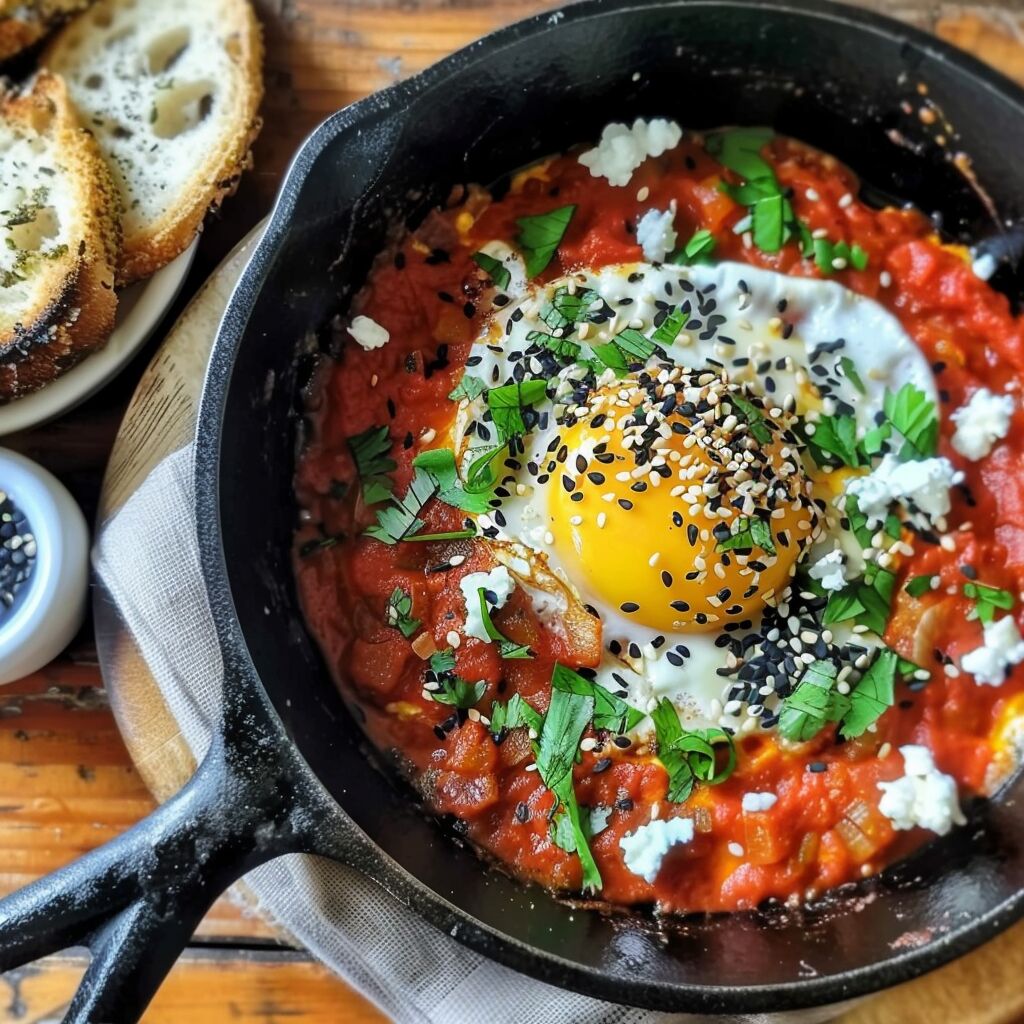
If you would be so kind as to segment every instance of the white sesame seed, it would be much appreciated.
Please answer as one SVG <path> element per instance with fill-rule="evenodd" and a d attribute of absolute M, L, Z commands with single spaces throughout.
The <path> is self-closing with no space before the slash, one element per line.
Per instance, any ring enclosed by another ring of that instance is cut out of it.
<path fill-rule="evenodd" d="M 649 566 L 653 567 L 657 564 L 660 559 L 660 552 L 656 552 L 651 555 L 648 561 Z"/>
<path fill-rule="evenodd" d="M 854 198 L 851 193 L 846 193 L 838 200 L 838 206 L 842 209 L 849 207 L 852 203 Z"/>
<path fill-rule="evenodd" d="M 642 203 L 646 201 L 650 194 L 650 189 L 646 186 L 644 186 L 638 190 L 636 198 L 637 198 L 637 201 Z"/>
<path fill-rule="evenodd" d="M 429 443 L 435 439 L 437 433 L 434 428 L 428 428 L 421 436 L 421 440 L 425 443 Z"/>
<path fill-rule="evenodd" d="M 730 842 L 728 845 L 728 849 L 731 854 L 737 857 L 743 857 L 745 853 L 743 846 L 736 842 Z"/>
<path fill-rule="evenodd" d="M 446 634 L 446 639 L 450 647 L 457 649 L 461 643 L 461 637 L 456 631 L 452 630 Z"/>

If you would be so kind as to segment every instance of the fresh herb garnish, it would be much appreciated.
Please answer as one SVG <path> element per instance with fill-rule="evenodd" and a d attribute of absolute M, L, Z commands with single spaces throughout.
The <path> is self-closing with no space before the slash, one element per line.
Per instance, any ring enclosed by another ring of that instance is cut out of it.
<path fill-rule="evenodd" d="M 935 404 L 920 390 L 908 381 L 895 395 L 887 390 L 884 398 L 883 409 L 888 422 L 902 435 L 906 442 L 898 457 L 904 461 L 934 457 L 937 452 L 939 425 Z"/>
<path fill-rule="evenodd" d="M 756 517 L 738 517 L 733 524 L 731 535 L 717 543 L 716 550 L 721 551 L 737 550 L 742 551 L 751 550 L 755 547 L 759 547 L 768 554 L 774 555 L 776 551 L 772 535 L 770 523 Z"/>
<path fill-rule="evenodd" d="M 904 590 L 914 598 L 919 598 L 932 590 L 931 582 L 933 577 L 929 574 L 914 576 L 904 585 Z"/>
<path fill-rule="evenodd" d="M 518 218 L 516 222 L 520 230 L 518 235 L 517 244 L 525 260 L 527 279 L 533 279 L 546 269 L 563 238 L 576 209 L 576 205 L 568 205 L 542 214 Z"/>
<path fill-rule="evenodd" d="M 831 593 L 822 618 L 824 626 L 853 619 L 879 635 L 884 633 L 890 612 L 896 575 L 888 570 L 869 563 L 863 577 L 851 582 L 841 590 Z"/>
<path fill-rule="evenodd" d="M 804 742 L 813 738 L 829 723 L 839 723 L 840 734 L 848 740 L 860 736 L 894 703 L 894 681 L 902 661 L 894 651 L 884 647 L 849 695 L 840 694 L 836 688 L 837 667 L 830 661 L 816 661 L 808 667 L 793 693 L 785 699 L 778 725 L 781 736 L 792 741 Z"/>
<path fill-rule="evenodd" d="M 729 393 L 728 400 L 735 410 L 748 424 L 751 434 L 762 444 L 770 443 L 773 435 L 766 423 L 762 412 L 754 403 L 738 392 Z"/>
<path fill-rule="evenodd" d="M 657 345 L 638 330 L 629 328 L 619 332 L 611 341 L 628 356 L 633 357 L 633 361 L 640 362 L 645 362 L 650 359 L 657 349 Z"/>
<path fill-rule="evenodd" d="M 539 345 L 551 352 L 561 360 L 568 363 L 576 361 L 581 351 L 581 345 L 566 339 L 547 334 L 539 331 L 529 331 L 526 338 L 528 343 Z"/>
<path fill-rule="evenodd" d="M 438 485 L 431 475 L 423 470 L 416 470 L 405 495 L 402 499 L 393 498 L 392 504 L 376 512 L 377 523 L 366 530 L 366 534 L 389 545 L 393 545 L 417 533 L 425 523 L 419 517 L 426 505 L 437 493 Z"/>
<path fill-rule="evenodd" d="M 849 695 L 850 706 L 843 716 L 839 733 L 846 739 L 859 738 L 894 702 L 894 682 L 900 659 L 894 651 L 886 648 L 880 652 Z"/>
<path fill-rule="evenodd" d="M 490 508 L 491 492 L 486 489 L 476 490 L 468 489 L 459 478 L 454 452 L 448 449 L 437 449 L 423 452 L 416 456 L 413 462 L 413 466 L 427 473 L 437 486 L 437 498 L 445 504 L 466 511 L 478 514 L 486 513 Z"/>
<path fill-rule="evenodd" d="M 450 646 L 437 651 L 431 655 L 429 661 L 430 669 L 439 676 L 450 673 L 454 670 L 456 662 L 454 651 Z"/>
<path fill-rule="evenodd" d="M 490 730 L 495 736 L 499 736 L 505 731 L 521 727 L 527 727 L 533 730 L 534 734 L 539 735 L 543 725 L 543 716 L 537 711 L 517 693 L 512 696 L 507 702 L 496 701 L 492 703 L 490 718 Z"/>
<path fill-rule="evenodd" d="M 475 683 L 471 683 L 459 677 L 446 675 L 439 678 L 438 683 L 442 689 L 428 691 L 432 700 L 438 703 L 452 706 L 460 710 L 467 710 L 475 705 L 482 698 L 486 688 L 486 682 L 481 680 Z"/>
<path fill-rule="evenodd" d="M 652 341 L 657 345 L 668 346 L 673 344 L 688 320 L 688 314 L 677 308 L 671 311 L 657 328 L 652 336 Z"/>
<path fill-rule="evenodd" d="M 627 732 L 635 727 L 645 717 L 644 713 L 633 707 L 597 682 L 588 679 L 563 665 L 556 663 L 553 673 L 552 686 L 565 691 L 592 698 L 594 703 L 593 724 L 595 728 L 608 730 L 620 734 Z"/>
<path fill-rule="evenodd" d="M 363 502 L 368 505 L 387 500 L 393 493 L 393 481 L 389 475 L 396 468 L 396 464 L 389 456 L 391 445 L 388 426 L 371 427 L 359 434 L 349 438 L 347 442 L 361 482 Z"/>
<path fill-rule="evenodd" d="M 492 641 L 498 645 L 501 658 L 508 660 L 532 659 L 533 657 L 528 645 L 518 644 L 506 638 L 495 626 L 491 618 L 486 596 L 487 592 L 485 588 L 478 588 L 479 607 L 481 619 L 485 631 Z"/>
<path fill-rule="evenodd" d="M 842 356 L 839 361 L 843 374 L 853 385 L 861 395 L 866 395 L 866 388 L 852 359 L 847 356 Z"/>
<path fill-rule="evenodd" d="M 406 638 L 411 637 L 420 627 L 421 621 L 411 615 L 413 602 L 412 596 L 404 591 L 400 587 L 396 587 L 392 592 L 388 600 L 385 611 L 385 621 L 390 627 L 399 629 Z"/>
<path fill-rule="evenodd" d="M 805 434 L 808 445 L 815 462 L 820 466 L 834 465 L 837 461 L 841 464 L 857 468 L 863 464 L 858 446 L 856 421 L 852 415 L 842 415 L 822 416 L 813 422 L 814 432 Z"/>
<path fill-rule="evenodd" d="M 832 662 L 818 660 L 808 666 L 795 690 L 785 699 L 778 723 L 779 733 L 788 740 L 802 742 L 812 739 L 827 723 L 839 721 L 850 707 L 849 698 L 839 693 L 834 689 L 838 669 Z"/>
<path fill-rule="evenodd" d="M 453 391 L 449 394 L 448 398 L 453 401 L 458 401 L 464 398 L 471 401 L 483 394 L 487 389 L 486 383 L 480 379 L 470 374 L 466 373 Z"/>
<path fill-rule="evenodd" d="M 715 237 L 709 229 L 699 229 L 689 240 L 671 259 L 672 264 L 686 265 L 706 261 L 710 258 L 715 248 L 716 242 Z"/>
<path fill-rule="evenodd" d="M 754 244 L 764 252 L 776 252 L 781 249 L 786 239 L 786 208 L 789 204 L 780 192 L 775 194 L 758 199 L 752 207 L 752 227 Z M 792 220 L 792 211 L 790 210 L 788 219 Z"/>
<path fill-rule="evenodd" d="M 546 395 L 547 381 L 543 379 L 532 379 L 521 382 L 489 389 L 486 393 L 486 400 L 501 442 L 505 442 L 526 432 L 526 424 L 523 417 L 523 410 L 539 401 Z"/>
<path fill-rule="evenodd" d="M 511 274 L 501 261 L 480 251 L 472 254 L 471 259 L 488 275 L 495 286 L 500 289 L 507 289 L 511 281 Z"/>
<path fill-rule="evenodd" d="M 994 621 L 997 609 L 1012 610 L 1014 606 L 1014 598 L 1012 592 L 972 581 L 964 584 L 963 589 L 964 595 L 975 602 L 975 606 L 973 610 L 974 616 L 984 624 L 989 624 Z"/>
<path fill-rule="evenodd" d="M 628 362 L 624 352 L 613 342 L 592 344 L 592 351 L 599 362 L 606 368 L 613 370 L 618 378 L 624 376 L 628 373 Z"/>
<path fill-rule="evenodd" d="M 819 270 L 826 275 L 830 275 L 835 271 L 850 266 L 857 270 L 865 270 L 869 261 L 867 253 L 857 244 L 851 245 L 844 241 L 833 243 L 823 238 L 813 239 L 813 255 Z M 835 266 L 836 261 L 841 262 L 839 267 Z"/>
<path fill-rule="evenodd" d="M 569 820 L 583 874 L 583 889 L 598 891 L 602 884 L 601 876 L 589 847 L 573 785 L 573 768 L 581 738 L 594 713 L 594 699 L 558 687 L 553 677 L 550 705 L 544 719 L 536 749 L 536 761 L 538 773 L 546 786 L 556 797 Z"/>
<path fill-rule="evenodd" d="M 667 698 L 663 698 L 650 716 L 655 725 L 658 757 L 669 776 L 668 799 L 674 802 L 683 802 L 689 797 L 696 781 L 702 781 L 709 785 L 715 785 L 725 780 L 733 771 L 736 761 L 735 749 L 731 737 L 719 728 L 690 731 L 684 730 L 674 706 Z M 724 745 L 727 749 L 726 765 L 719 769 L 716 747 Z"/>

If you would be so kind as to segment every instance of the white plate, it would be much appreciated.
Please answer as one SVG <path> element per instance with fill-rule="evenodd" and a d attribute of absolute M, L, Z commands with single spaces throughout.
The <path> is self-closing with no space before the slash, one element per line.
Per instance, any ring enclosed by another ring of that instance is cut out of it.
<path fill-rule="evenodd" d="M 114 329 L 104 347 L 88 356 L 79 364 L 41 389 L 0 407 L 0 436 L 34 426 L 63 414 L 89 397 L 115 376 L 144 344 L 178 294 L 194 258 L 198 242 L 198 237 L 182 254 L 147 280 L 136 283 L 120 291 Z"/>

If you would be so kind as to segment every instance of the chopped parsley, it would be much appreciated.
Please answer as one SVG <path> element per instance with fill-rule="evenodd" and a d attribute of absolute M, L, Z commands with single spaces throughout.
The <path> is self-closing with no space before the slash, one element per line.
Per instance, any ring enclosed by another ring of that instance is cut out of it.
<path fill-rule="evenodd" d="M 390 627 L 399 629 L 406 638 L 411 637 L 419 628 L 422 621 L 412 617 L 412 610 L 413 600 L 411 595 L 403 591 L 400 587 L 396 587 L 392 592 L 388 600 L 385 611 L 385 621 Z"/>
<path fill-rule="evenodd" d="M 518 218 L 516 222 L 520 230 L 517 240 L 517 244 L 525 260 L 527 279 L 533 279 L 543 272 L 549 264 L 563 238 L 576 209 L 576 205 L 569 205 L 541 214 Z"/>
<path fill-rule="evenodd" d="M 1012 610 L 1014 606 L 1014 598 L 1012 592 L 972 581 L 964 584 L 963 589 L 964 595 L 976 603 L 972 614 L 985 625 L 994 621 L 997 609 Z"/>
<path fill-rule="evenodd" d="M 466 372 L 454 390 L 449 394 L 448 398 L 453 401 L 458 401 L 462 399 L 466 399 L 471 401 L 483 394 L 487 389 L 486 383 L 480 379 Z"/>
<path fill-rule="evenodd" d="M 491 618 L 487 600 L 487 592 L 485 588 L 478 588 L 478 595 L 480 615 L 484 629 L 492 641 L 498 645 L 500 654 L 502 659 L 513 660 L 532 659 L 533 657 L 528 645 L 518 644 L 506 638 L 495 626 Z"/>
<path fill-rule="evenodd" d="M 595 706 L 593 697 L 583 695 L 561 688 L 557 679 L 553 677 L 550 703 L 536 745 L 536 761 L 538 773 L 546 786 L 558 800 L 560 809 L 567 817 L 583 872 L 583 886 L 585 890 L 598 891 L 602 885 L 600 873 L 590 850 L 573 784 L 573 768 L 582 735 L 593 718 Z"/>
<path fill-rule="evenodd" d="M 893 572 L 869 563 L 863 576 L 846 585 L 843 589 L 830 594 L 822 621 L 825 626 L 852 619 L 879 635 L 884 633 L 890 612 L 896 576 Z"/>
<path fill-rule="evenodd" d="M 906 443 L 898 455 L 902 461 L 931 458 L 937 454 L 939 423 L 935 405 L 923 392 L 908 381 L 895 395 L 886 389 L 883 406 L 886 418 L 895 430 L 904 438 Z"/>
<path fill-rule="evenodd" d="M 618 333 L 612 340 L 612 343 L 628 356 L 632 356 L 635 362 L 646 362 L 657 350 L 657 345 L 638 330 L 628 328 Z"/>
<path fill-rule="evenodd" d="M 757 517 L 740 517 L 734 522 L 731 535 L 719 541 L 716 546 L 716 550 L 721 551 L 737 550 L 746 551 L 758 547 L 769 554 L 774 555 L 776 551 L 772 535 L 770 523 Z"/>
<path fill-rule="evenodd" d="M 517 693 L 512 696 L 507 702 L 496 701 L 492 703 L 490 718 L 490 730 L 496 737 L 509 730 L 521 727 L 528 727 L 538 736 L 543 726 L 543 716 L 537 711 Z"/>
<path fill-rule="evenodd" d="M 904 590 L 914 598 L 919 598 L 933 589 L 931 583 L 933 576 L 929 574 L 914 576 L 904 585 Z"/>
<path fill-rule="evenodd" d="M 839 723 L 840 735 L 849 740 L 863 734 L 894 702 L 895 677 L 903 662 L 893 650 L 883 648 L 856 685 L 847 696 L 836 689 L 837 669 L 833 662 L 818 660 L 809 665 L 794 692 L 785 699 L 778 725 L 780 734 L 791 741 L 805 742 L 815 737 L 828 723 Z"/>
<path fill-rule="evenodd" d="M 863 463 L 858 444 L 856 420 L 852 415 L 843 415 L 822 416 L 813 422 L 814 432 L 805 431 L 806 440 L 812 456 L 817 464 L 823 467 L 838 464 L 859 468 Z"/>
<path fill-rule="evenodd" d="M 472 489 L 460 480 L 454 453 L 448 449 L 437 449 L 422 452 L 414 458 L 413 466 L 427 473 L 437 486 L 436 497 L 447 505 L 472 513 L 481 514 L 490 510 L 491 488 Z"/>
<path fill-rule="evenodd" d="M 715 249 L 716 241 L 711 231 L 707 229 L 699 229 L 689 240 L 671 259 L 671 263 L 684 265 L 707 261 Z"/>
<path fill-rule="evenodd" d="M 688 320 L 688 314 L 682 310 L 677 308 L 671 311 L 657 328 L 652 336 L 652 341 L 658 345 L 667 346 L 673 344 L 681 331 L 685 326 Z"/>
<path fill-rule="evenodd" d="M 508 288 L 511 282 L 511 274 L 501 261 L 480 251 L 472 254 L 471 258 L 489 277 L 496 287 L 503 290 Z"/>
<path fill-rule="evenodd" d="M 866 388 L 852 359 L 847 356 L 842 356 L 839 361 L 839 364 L 845 377 L 850 381 L 858 392 L 862 395 L 866 395 Z"/>
<path fill-rule="evenodd" d="M 438 679 L 439 690 L 427 691 L 433 701 L 454 707 L 460 710 L 467 710 L 475 705 L 482 698 L 486 688 L 486 682 L 481 680 L 475 683 L 471 683 L 459 677 L 446 675 Z"/>
<path fill-rule="evenodd" d="M 489 389 L 486 393 L 486 400 L 501 442 L 505 442 L 526 432 L 527 428 L 523 415 L 524 410 L 544 398 L 547 387 L 547 381 L 543 379 L 532 379 Z"/>
<path fill-rule="evenodd" d="M 357 473 L 361 481 L 363 501 L 368 505 L 375 504 L 386 500 L 392 495 L 394 484 L 389 474 L 396 468 L 396 464 L 389 456 L 391 443 L 388 426 L 374 426 L 348 439 L 347 443 L 356 466 Z"/>
<path fill-rule="evenodd" d="M 596 729 L 605 729 L 620 734 L 627 732 L 635 727 L 645 717 L 643 712 L 631 706 L 597 682 L 588 679 L 563 665 L 556 663 L 553 674 L 552 685 L 565 691 L 592 698 L 594 702 L 593 724 Z"/>
<path fill-rule="evenodd" d="M 771 430 L 767 425 L 762 412 L 754 403 L 737 392 L 729 394 L 728 399 L 737 414 L 747 422 L 751 433 L 761 444 L 768 444 L 772 438 Z"/>
<path fill-rule="evenodd" d="M 425 525 L 420 516 L 428 502 L 437 494 L 438 484 L 430 474 L 418 468 L 404 497 L 400 499 L 393 498 L 391 505 L 376 512 L 377 523 L 366 530 L 366 534 L 389 545 L 393 545 L 414 535 Z"/>
<path fill-rule="evenodd" d="M 431 655 L 429 661 L 430 667 L 433 672 L 439 676 L 453 671 L 455 667 L 456 661 L 454 651 L 451 647 L 447 647 L 440 650 Z"/>
<path fill-rule="evenodd" d="M 667 698 L 663 698 L 650 716 L 655 725 L 658 757 L 669 776 L 668 799 L 674 802 L 684 802 L 690 795 L 697 780 L 712 786 L 723 781 L 731 775 L 737 761 L 732 739 L 724 730 L 716 728 L 688 731 L 683 729 L 675 707 Z M 716 749 L 723 745 L 727 752 L 726 763 L 723 768 L 718 767 L 719 757 Z"/>

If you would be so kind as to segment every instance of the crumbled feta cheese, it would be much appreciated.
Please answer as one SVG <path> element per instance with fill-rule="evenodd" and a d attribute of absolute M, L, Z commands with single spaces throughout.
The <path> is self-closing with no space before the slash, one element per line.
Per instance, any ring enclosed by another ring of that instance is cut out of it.
<path fill-rule="evenodd" d="M 1011 417 L 1014 410 L 1014 399 L 1008 395 L 995 395 L 986 388 L 980 388 L 972 394 L 969 402 L 952 413 L 951 419 L 956 425 L 956 430 L 952 438 L 952 445 L 956 451 L 973 461 L 980 460 L 989 454 L 995 441 L 1006 437 L 1009 431 Z"/>
<path fill-rule="evenodd" d="M 488 601 L 490 611 L 502 608 L 516 585 L 506 566 L 498 566 L 487 572 L 469 573 L 460 580 L 460 587 L 465 599 L 467 612 L 464 632 L 466 636 L 473 637 L 489 643 L 491 639 L 485 628 L 481 614 L 478 592 L 481 588 L 496 599 L 493 603 Z"/>
<path fill-rule="evenodd" d="M 689 818 L 674 818 L 665 820 L 655 820 L 620 839 L 619 845 L 623 852 L 626 866 L 633 874 L 640 876 L 650 883 L 655 881 L 665 855 L 672 846 L 691 842 L 694 835 L 693 821 Z"/>
<path fill-rule="evenodd" d="M 757 813 L 767 811 L 771 809 L 777 801 L 777 796 L 769 792 L 751 792 L 743 794 L 742 803 L 742 810 L 747 813 Z"/>
<path fill-rule="evenodd" d="M 835 547 L 832 551 L 823 556 L 810 566 L 808 571 L 811 578 L 819 581 L 824 589 L 828 591 L 839 591 L 845 586 L 846 577 L 844 557 L 841 548 Z"/>
<path fill-rule="evenodd" d="M 972 259 L 972 269 L 975 275 L 982 280 L 989 280 L 997 268 L 997 262 L 994 256 L 990 253 L 985 253 Z"/>
<path fill-rule="evenodd" d="M 1016 622 L 1010 615 L 984 626 L 984 642 L 982 646 L 964 655 L 961 660 L 962 669 L 973 676 L 977 684 L 999 686 L 1004 682 L 1008 668 L 1024 661 L 1024 642 Z"/>
<path fill-rule="evenodd" d="M 612 812 L 612 808 L 605 806 L 598 805 L 591 808 L 589 814 L 590 832 L 592 836 L 596 836 L 607 828 L 608 821 Z"/>
<path fill-rule="evenodd" d="M 589 168 L 592 177 L 606 177 L 611 185 L 623 187 L 628 185 L 634 171 L 649 157 L 657 157 L 678 145 L 682 135 L 682 129 L 674 122 L 656 118 L 648 122 L 638 118 L 631 127 L 621 123 L 610 123 L 603 131 L 598 146 L 581 154 L 578 159 L 580 163 Z"/>
<path fill-rule="evenodd" d="M 859 509 L 867 518 L 869 529 L 884 522 L 891 504 L 896 501 L 913 505 L 915 509 L 932 519 L 947 515 L 950 509 L 949 489 L 963 479 L 963 474 L 955 469 L 947 458 L 940 457 L 902 463 L 895 455 L 888 453 L 871 473 L 853 478 L 847 483 L 846 493 L 857 496 Z"/>
<path fill-rule="evenodd" d="M 940 835 L 948 833 L 954 824 L 964 824 L 966 820 L 959 806 L 955 779 L 936 768 L 931 751 L 924 746 L 906 745 L 899 748 L 904 760 L 904 776 L 889 782 L 878 782 L 878 788 L 884 792 L 879 802 L 879 810 L 890 819 L 896 830 L 908 830 L 917 826 L 928 829 Z"/>
<path fill-rule="evenodd" d="M 663 263 L 667 255 L 675 249 L 677 236 L 673 223 L 677 205 L 674 199 L 667 210 L 661 211 L 654 209 L 646 211 L 637 224 L 636 235 L 637 242 L 641 245 L 644 257 L 651 262 Z"/>
<path fill-rule="evenodd" d="M 347 331 L 364 350 L 372 350 L 379 349 L 389 341 L 390 335 L 388 330 L 371 318 L 363 315 L 358 315 L 352 321 Z"/>

